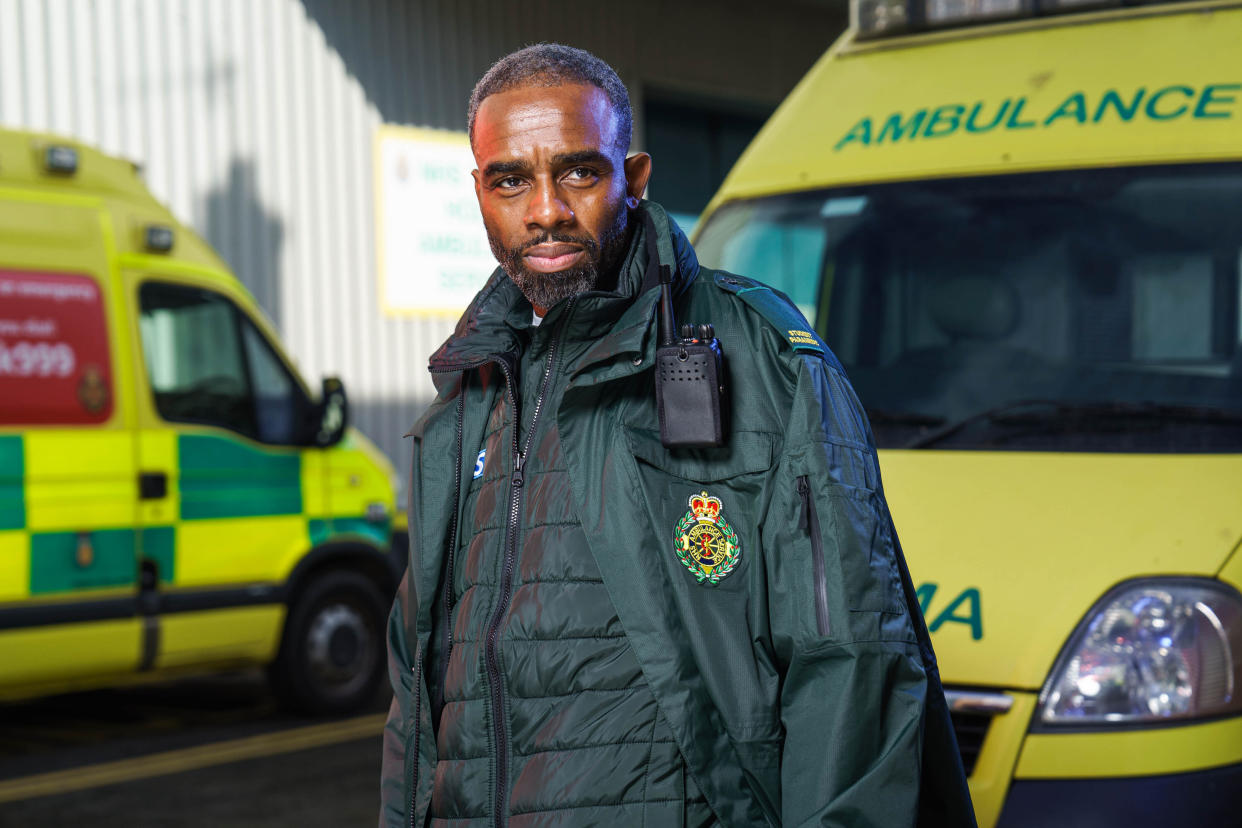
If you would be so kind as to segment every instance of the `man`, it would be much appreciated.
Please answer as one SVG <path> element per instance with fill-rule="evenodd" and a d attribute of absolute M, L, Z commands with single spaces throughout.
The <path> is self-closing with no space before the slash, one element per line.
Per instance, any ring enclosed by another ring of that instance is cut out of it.
<path fill-rule="evenodd" d="M 754 281 L 701 268 L 684 236 L 658 205 L 641 200 L 652 168 L 648 154 L 629 155 L 631 112 L 626 90 L 610 67 L 577 48 L 543 44 L 510 54 L 479 80 L 469 108 L 475 190 L 498 268 L 430 363 L 440 394 L 413 429 L 409 571 L 390 618 L 390 670 L 395 697 L 385 734 L 382 824 L 452 826 L 704 825 L 965 826 L 974 822 L 929 643 L 887 514 L 868 426 L 838 363 L 788 301 Z M 724 446 L 671 450 L 662 444 L 653 384 L 660 266 L 671 271 L 678 320 L 712 324 L 724 347 L 731 400 Z"/>

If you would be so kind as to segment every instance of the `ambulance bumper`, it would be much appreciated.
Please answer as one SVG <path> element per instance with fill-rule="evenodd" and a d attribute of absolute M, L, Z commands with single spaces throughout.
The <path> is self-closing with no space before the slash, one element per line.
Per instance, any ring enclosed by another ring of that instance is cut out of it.
<path fill-rule="evenodd" d="M 1169 775 L 1114 778 L 1038 780 L 1013 780 L 997 828 L 1105 828 L 1144 825 L 1230 825 L 1238 818 L 1242 785 L 1242 763 L 1207 770 Z"/>

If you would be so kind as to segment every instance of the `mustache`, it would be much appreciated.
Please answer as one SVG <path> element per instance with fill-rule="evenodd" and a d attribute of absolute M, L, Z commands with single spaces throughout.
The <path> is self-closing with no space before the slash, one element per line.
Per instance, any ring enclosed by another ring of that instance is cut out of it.
<path fill-rule="evenodd" d="M 575 236 L 571 234 L 547 232 L 530 240 L 513 249 L 514 253 L 519 256 L 535 246 L 552 242 L 559 243 L 575 244 L 582 247 L 590 254 L 594 254 L 598 247 L 597 241 L 588 236 Z"/>

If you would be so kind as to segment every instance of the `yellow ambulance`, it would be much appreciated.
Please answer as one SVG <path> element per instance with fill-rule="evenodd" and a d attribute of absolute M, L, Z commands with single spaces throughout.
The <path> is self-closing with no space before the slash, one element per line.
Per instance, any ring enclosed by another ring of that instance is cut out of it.
<path fill-rule="evenodd" d="M 347 402 L 341 381 L 325 378 L 318 400 L 310 395 L 251 296 L 205 243 L 173 218 L 146 190 L 134 165 L 51 135 L 0 130 L 0 665 L 0 699 L 138 681 L 190 671 L 268 664 L 275 687 L 294 705 L 313 712 L 341 712 L 373 699 L 384 671 L 383 633 L 390 593 L 404 562 L 390 550 L 395 473 L 380 451 L 347 424 Z"/>
<path fill-rule="evenodd" d="M 840 357 L 871 416 L 891 506 L 938 655 L 980 826 L 1242 825 L 1242 259 L 1242 4 L 1236 2 L 1148 3 L 1075 0 L 854 0 L 851 28 L 808 73 L 746 150 L 704 215 L 695 243 L 703 263 L 766 280 L 789 295 Z"/>

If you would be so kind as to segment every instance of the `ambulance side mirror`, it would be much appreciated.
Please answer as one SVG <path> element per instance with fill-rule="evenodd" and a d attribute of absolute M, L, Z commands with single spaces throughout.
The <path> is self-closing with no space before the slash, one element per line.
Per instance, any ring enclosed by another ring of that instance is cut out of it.
<path fill-rule="evenodd" d="M 317 427 L 313 436 L 313 442 L 316 446 L 324 448 L 334 445 L 342 439 L 348 424 L 348 401 L 342 380 L 335 377 L 325 377 L 322 382 L 322 395 L 317 407 Z"/>

